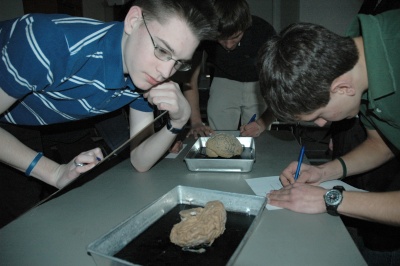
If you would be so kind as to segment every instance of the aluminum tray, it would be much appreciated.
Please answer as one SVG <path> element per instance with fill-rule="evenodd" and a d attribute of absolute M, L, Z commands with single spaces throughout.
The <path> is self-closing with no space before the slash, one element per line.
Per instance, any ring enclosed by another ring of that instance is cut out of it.
<path fill-rule="evenodd" d="M 256 152 L 255 145 L 253 137 L 236 137 L 244 147 L 243 153 L 240 156 L 232 158 L 210 158 L 205 155 L 205 150 L 206 142 L 211 137 L 200 137 L 195 143 L 184 158 L 185 161 L 189 170 L 194 171 L 226 172 L 249 172 L 251 171 L 256 158 Z"/>
<path fill-rule="evenodd" d="M 182 186 L 178 186 L 154 202 L 115 227 L 109 232 L 100 238 L 88 245 L 87 250 L 94 260 L 96 264 L 100 266 L 107 265 L 141 265 L 116 257 L 116 254 L 131 242 L 140 237 L 140 234 L 151 229 L 151 225 L 159 220 L 179 204 L 184 204 L 198 206 L 205 206 L 206 203 L 212 200 L 220 200 L 224 204 L 229 216 L 229 212 L 239 213 L 244 217 L 254 216 L 236 249 L 232 250 L 231 256 L 226 264 L 233 264 L 236 258 L 242 249 L 257 224 L 262 212 L 265 208 L 265 197 L 233 193 Z M 172 254 L 176 263 L 176 258 L 182 257 L 191 252 L 182 251 L 179 247 L 171 243 L 167 243 L 178 249 L 177 254 Z M 229 246 L 226 242 L 221 243 L 218 237 L 210 248 L 217 249 L 218 239 L 220 244 L 225 253 Z M 215 250 L 211 250 L 209 254 L 206 252 L 202 254 L 193 254 L 195 260 L 199 263 L 200 255 L 207 259 Z M 169 238 L 170 226 L 168 228 L 167 236 L 162 237 Z M 222 238 L 228 229 L 227 225 L 227 229 L 221 237 Z M 160 262 L 162 265 L 167 263 Z"/>

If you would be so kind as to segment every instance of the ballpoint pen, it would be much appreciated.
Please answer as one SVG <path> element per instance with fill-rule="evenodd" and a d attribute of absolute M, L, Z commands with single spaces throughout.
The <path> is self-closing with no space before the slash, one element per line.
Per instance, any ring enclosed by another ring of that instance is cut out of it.
<path fill-rule="evenodd" d="M 256 114 L 254 114 L 250 119 L 248 123 L 246 124 L 249 124 L 255 121 L 256 119 Z"/>
<path fill-rule="evenodd" d="M 294 178 L 294 179 L 296 182 L 300 173 L 301 166 L 303 159 L 305 150 L 305 146 L 303 145 L 300 151 L 299 157 L 298 159 L 298 163 Z"/>

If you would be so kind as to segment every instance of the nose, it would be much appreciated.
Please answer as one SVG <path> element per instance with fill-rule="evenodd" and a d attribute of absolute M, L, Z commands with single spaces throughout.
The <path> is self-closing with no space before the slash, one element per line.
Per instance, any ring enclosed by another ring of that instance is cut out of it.
<path fill-rule="evenodd" d="M 174 69 L 175 62 L 174 60 L 171 60 L 167 61 L 160 61 L 156 69 L 160 73 L 164 80 L 168 78 L 173 75 L 176 71 L 175 67 Z"/>
<path fill-rule="evenodd" d="M 324 119 L 320 118 L 317 119 L 313 122 L 320 127 L 324 127 L 327 123 L 328 122 Z"/>
<path fill-rule="evenodd" d="M 221 41 L 222 46 L 227 50 L 233 50 L 237 44 L 237 42 L 232 40 L 223 40 L 225 41 Z"/>

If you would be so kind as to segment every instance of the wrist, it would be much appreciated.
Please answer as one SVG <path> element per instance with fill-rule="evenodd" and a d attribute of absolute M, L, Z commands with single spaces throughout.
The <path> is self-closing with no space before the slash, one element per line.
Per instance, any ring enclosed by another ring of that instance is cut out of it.
<path fill-rule="evenodd" d="M 41 152 L 39 152 L 33 159 L 30 164 L 27 168 L 25 172 L 26 177 L 27 176 L 30 176 L 32 171 L 37 164 L 39 160 L 43 157 L 43 153 Z"/>
<path fill-rule="evenodd" d="M 254 122 L 258 125 L 259 129 L 259 131 L 261 134 L 264 130 L 265 132 L 266 126 L 263 120 L 262 119 L 258 119 Z"/>
<path fill-rule="evenodd" d="M 182 125 L 175 125 L 174 121 L 169 118 L 168 117 L 166 127 L 168 131 L 169 131 L 174 134 L 178 134 L 182 132 L 184 129 L 185 123 L 182 127 Z"/>
<path fill-rule="evenodd" d="M 190 121 L 191 126 L 193 126 L 204 125 L 204 124 L 200 117 L 198 118 L 191 118 Z"/>
<path fill-rule="evenodd" d="M 205 126 L 206 124 L 202 122 L 197 122 L 199 123 L 191 123 L 191 126 L 192 128 Z"/>
<path fill-rule="evenodd" d="M 347 167 L 344 161 L 341 157 L 338 157 L 337 159 L 341 165 L 342 169 L 342 176 L 338 179 L 340 180 L 344 179 L 347 175 Z"/>

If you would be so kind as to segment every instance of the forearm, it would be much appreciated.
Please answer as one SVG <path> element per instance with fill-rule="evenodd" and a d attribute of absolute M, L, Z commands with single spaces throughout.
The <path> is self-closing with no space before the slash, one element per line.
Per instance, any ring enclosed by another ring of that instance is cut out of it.
<path fill-rule="evenodd" d="M 164 126 L 161 130 L 153 134 L 142 142 L 136 148 L 132 150 L 130 156 L 132 165 L 134 166 L 137 171 L 142 172 L 148 171 L 165 153 L 173 143 L 177 135 L 172 133 Z"/>
<path fill-rule="evenodd" d="M 184 95 L 188 102 L 189 102 L 191 109 L 190 123 L 193 125 L 200 123 L 202 123 L 200 108 L 199 101 L 199 96 L 197 88 L 189 88 L 191 89 L 184 90 Z"/>
<path fill-rule="evenodd" d="M 36 156 L 38 152 L 31 149 L 22 143 L 16 138 L 5 130 L 0 127 L 0 146 L 0 160 L 4 163 L 10 165 L 10 166 L 23 172 L 25 172 L 33 160 Z M 60 165 L 53 161 L 43 156 L 40 159 L 32 170 L 30 175 L 43 181 L 53 186 L 56 186 L 56 181 L 54 175 Z"/>
<path fill-rule="evenodd" d="M 276 119 L 272 112 L 268 109 L 261 115 L 260 119 L 257 119 L 257 124 L 261 126 L 262 131 L 266 130 L 270 130 L 271 126 L 271 125 L 275 120 Z"/>
<path fill-rule="evenodd" d="M 351 192 L 345 191 L 343 194 L 343 200 L 338 209 L 338 213 L 348 216 L 360 219 L 383 223 L 398 226 L 400 226 L 400 205 L 398 204 L 400 201 L 400 191 L 379 193 L 367 192 Z"/>
<path fill-rule="evenodd" d="M 185 89 L 184 87 L 183 93 L 191 108 L 191 114 L 190 119 L 191 125 L 201 124 L 202 122 L 201 116 L 199 99 L 198 84 L 198 79 L 200 71 L 200 67 L 197 67 L 193 73 L 191 79 L 190 83 L 185 84 Z"/>
<path fill-rule="evenodd" d="M 365 172 L 373 169 L 381 165 L 389 160 L 395 156 L 375 131 L 373 131 L 368 133 L 371 135 L 362 143 L 354 149 L 345 155 L 341 157 L 345 164 L 347 172 L 346 176 L 349 176 Z M 338 160 L 334 160 L 318 167 L 323 170 L 323 180 L 325 181 L 339 178 L 343 176 L 343 169 L 341 165 Z"/>

